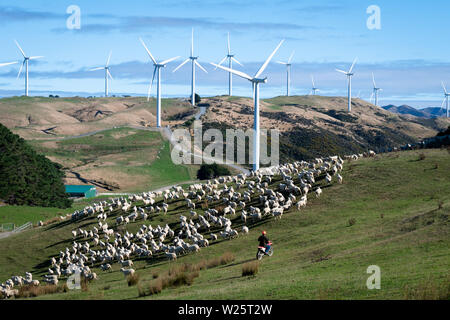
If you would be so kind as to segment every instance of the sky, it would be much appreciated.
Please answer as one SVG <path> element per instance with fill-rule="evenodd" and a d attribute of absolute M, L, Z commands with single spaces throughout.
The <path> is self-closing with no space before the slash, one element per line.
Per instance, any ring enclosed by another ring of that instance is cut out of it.
<path fill-rule="evenodd" d="M 294 50 L 291 80 L 291 94 L 310 94 L 312 74 L 321 94 L 328 96 L 347 96 L 347 78 L 334 70 L 338 68 L 347 70 L 357 56 L 358 60 L 354 69 L 353 94 L 369 101 L 372 90 L 372 71 L 378 87 L 382 88 L 379 105 L 406 104 L 416 107 L 440 106 L 444 97 L 441 80 L 450 88 L 450 44 L 445 35 L 450 28 L 450 2 L 441 0 L 428 1 L 348 0 L 333 1 L 321 0 L 229 0 L 121 0 L 57 0 L 0 0 L 0 62 L 21 61 L 21 54 L 13 40 L 17 40 L 27 55 L 45 57 L 30 62 L 30 95 L 58 94 L 62 96 L 101 96 L 104 91 L 104 72 L 88 69 L 104 66 L 111 51 L 111 94 L 146 95 L 154 68 L 138 38 L 143 39 L 156 59 L 160 61 L 176 56 L 181 57 L 162 71 L 163 97 L 187 97 L 190 93 L 190 65 L 185 65 L 173 74 L 173 69 L 190 55 L 191 29 L 194 28 L 194 53 L 208 73 L 197 69 L 197 93 L 201 96 L 226 95 L 228 88 L 227 73 L 212 66 L 210 62 L 218 63 L 227 53 L 227 33 L 230 33 L 232 52 L 244 66 L 234 65 L 237 69 L 253 76 L 281 40 L 285 41 L 263 74 L 269 81 L 260 88 L 262 98 L 284 95 L 286 86 L 286 68 L 275 61 L 286 61 Z M 0 68 L 0 97 L 24 94 L 24 77 L 17 78 L 20 64 Z M 246 80 L 234 77 L 234 95 L 251 96 L 251 84 Z M 69 29 L 66 22 L 71 16 L 67 9 L 75 4 L 80 10 L 80 29 Z M 367 21 L 374 15 L 367 12 L 368 7 L 374 5 L 380 9 L 380 28 L 369 29 Z"/>

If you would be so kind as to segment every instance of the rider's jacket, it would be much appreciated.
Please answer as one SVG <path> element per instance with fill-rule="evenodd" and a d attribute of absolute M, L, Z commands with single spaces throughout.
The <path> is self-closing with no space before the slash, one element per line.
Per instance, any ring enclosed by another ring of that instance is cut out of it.
<path fill-rule="evenodd" d="M 259 244 L 260 247 L 264 247 L 268 244 L 269 240 L 268 237 L 264 236 L 266 235 L 262 235 L 258 238 Z"/>

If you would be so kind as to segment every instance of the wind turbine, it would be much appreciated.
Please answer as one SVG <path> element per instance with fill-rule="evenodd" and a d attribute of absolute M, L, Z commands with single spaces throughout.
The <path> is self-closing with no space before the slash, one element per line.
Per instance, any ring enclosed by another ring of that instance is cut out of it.
<path fill-rule="evenodd" d="M 373 96 L 375 100 L 373 101 L 375 102 L 374 105 L 377 106 L 378 106 L 378 91 L 382 91 L 382 89 L 377 87 L 375 82 L 374 75 L 372 72 L 373 87 L 373 91 L 371 96 L 370 101 L 372 101 Z"/>
<path fill-rule="evenodd" d="M 286 66 L 287 78 L 287 83 L 286 96 L 289 96 L 290 94 L 290 80 L 291 62 L 294 55 L 295 51 L 293 51 L 287 62 L 277 61 L 277 63 L 281 64 Z"/>
<path fill-rule="evenodd" d="M 157 62 L 147 47 L 142 39 L 140 39 L 141 42 L 148 54 L 154 65 L 154 70 L 152 80 L 149 87 L 147 101 L 149 101 L 152 87 L 155 76 L 156 74 L 157 76 L 157 128 L 161 128 L 161 68 L 165 68 L 168 63 L 179 58 L 178 56 L 163 61 L 159 63 Z"/>
<path fill-rule="evenodd" d="M 91 69 L 88 71 L 105 70 L 105 97 L 108 97 L 109 93 L 109 81 L 108 77 L 110 77 L 112 81 L 113 79 L 113 78 L 110 72 L 110 70 L 109 63 L 111 58 L 112 52 L 110 52 L 105 67 L 100 67 Z"/>
<path fill-rule="evenodd" d="M 28 96 L 28 90 L 29 74 L 28 69 L 30 60 L 35 60 L 41 58 L 43 58 L 43 56 L 38 56 L 28 57 L 22 49 L 16 40 L 15 41 L 16 45 L 22 54 L 24 59 L 19 71 L 17 78 L 17 80 L 20 76 L 24 65 L 25 65 L 25 96 Z"/>
<path fill-rule="evenodd" d="M 228 52 L 226 56 L 220 61 L 218 65 L 220 65 L 228 59 L 228 68 L 231 69 L 232 69 L 232 65 L 233 61 L 237 63 L 242 66 L 243 66 L 235 57 L 235 55 L 231 53 L 230 40 L 230 36 L 228 32 L 227 52 Z M 229 72 L 229 96 L 232 96 L 232 74 L 233 73 Z"/>
<path fill-rule="evenodd" d="M 348 112 L 351 112 L 351 81 L 352 77 L 354 74 L 352 71 L 356 63 L 357 59 L 356 57 L 353 63 L 348 72 L 338 69 L 335 70 L 346 75 L 348 79 Z"/>
<path fill-rule="evenodd" d="M 260 148 L 260 128 L 259 105 L 259 84 L 267 82 L 267 77 L 261 79 L 260 77 L 275 54 L 281 46 L 285 40 L 282 40 L 260 68 L 253 77 L 243 72 L 232 69 L 211 63 L 214 66 L 235 74 L 245 79 L 249 80 L 252 84 L 253 89 L 254 109 L 254 126 L 253 149 L 253 170 L 255 171 L 259 170 Z"/>
<path fill-rule="evenodd" d="M 442 81 L 442 85 L 444 92 L 444 99 L 441 105 L 441 110 L 442 110 L 444 103 L 445 101 L 446 103 L 446 116 L 448 119 L 449 115 L 449 101 L 450 93 L 448 93 L 445 86 L 443 82 Z"/>
<path fill-rule="evenodd" d="M 191 54 L 189 58 L 188 58 L 172 71 L 175 72 L 185 64 L 191 60 L 192 66 L 192 70 L 191 91 L 191 102 L 194 107 L 195 105 L 195 73 L 196 69 L 195 66 L 197 66 L 201 69 L 206 73 L 208 73 L 198 62 L 198 56 L 194 56 L 194 29 L 192 29 L 191 51 Z"/>
<path fill-rule="evenodd" d="M 309 95 L 316 95 L 316 92 L 321 91 L 315 86 L 315 82 L 313 77 L 311 74 L 312 85 L 312 89 Z"/>

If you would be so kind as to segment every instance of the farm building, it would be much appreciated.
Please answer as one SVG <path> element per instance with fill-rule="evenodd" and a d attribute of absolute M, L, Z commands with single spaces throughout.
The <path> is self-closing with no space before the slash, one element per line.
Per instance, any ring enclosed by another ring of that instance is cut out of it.
<path fill-rule="evenodd" d="M 71 198 L 72 197 L 78 197 L 91 198 L 96 196 L 97 192 L 95 187 L 90 185 L 65 185 L 65 192 L 69 194 Z"/>

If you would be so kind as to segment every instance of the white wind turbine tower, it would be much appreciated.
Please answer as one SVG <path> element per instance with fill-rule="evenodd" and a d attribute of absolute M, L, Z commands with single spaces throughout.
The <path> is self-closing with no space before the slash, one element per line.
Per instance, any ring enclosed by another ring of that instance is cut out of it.
<path fill-rule="evenodd" d="M 382 91 L 382 89 L 376 86 L 374 75 L 372 72 L 373 87 L 373 91 L 370 100 L 371 102 L 373 97 L 374 99 L 374 105 L 377 106 L 378 106 L 378 91 Z"/>
<path fill-rule="evenodd" d="M 235 74 L 245 79 L 249 80 L 252 84 L 253 88 L 254 110 L 254 117 L 253 158 L 253 170 L 255 171 L 259 170 L 260 148 L 260 128 L 259 105 L 259 84 L 267 82 L 267 77 L 263 78 L 258 78 L 264 71 L 269 63 L 284 41 L 282 40 L 264 63 L 254 76 L 252 77 L 245 73 L 232 69 L 231 69 L 211 63 L 214 66 Z"/>
<path fill-rule="evenodd" d="M 161 68 L 165 68 L 168 63 L 179 58 L 178 56 L 166 60 L 159 63 L 157 62 L 147 47 L 142 39 L 140 39 L 141 42 L 148 54 L 154 65 L 154 70 L 152 80 L 149 87 L 147 101 L 149 101 L 155 75 L 157 75 L 157 128 L 161 128 Z"/>
<path fill-rule="evenodd" d="M 105 70 L 105 97 L 108 97 L 109 93 L 109 76 L 113 81 L 113 78 L 110 72 L 110 68 L 109 65 L 112 53 L 113 52 L 110 52 L 105 67 L 100 67 L 91 69 L 88 71 Z"/>
<path fill-rule="evenodd" d="M 444 99 L 441 105 L 441 111 L 442 109 L 445 101 L 446 105 L 446 116 L 448 119 L 449 115 L 449 101 L 450 93 L 448 93 L 445 86 L 443 82 L 442 81 L 442 85 L 444 92 Z"/>
<path fill-rule="evenodd" d="M 287 78 L 287 83 L 286 96 L 290 96 L 290 80 L 291 66 L 291 62 L 294 55 L 295 51 L 293 51 L 287 62 L 277 61 L 277 63 L 281 64 L 286 66 Z"/>
<path fill-rule="evenodd" d="M 311 75 L 312 84 L 312 88 L 311 91 L 309 95 L 316 95 L 316 92 L 320 91 L 315 85 L 314 77 Z"/>
<path fill-rule="evenodd" d="M 356 58 L 353 63 L 348 72 L 341 70 L 337 69 L 335 70 L 346 75 L 348 79 L 348 112 L 351 112 L 351 80 L 354 73 L 352 73 L 355 63 L 356 65 L 357 58 Z"/>
<path fill-rule="evenodd" d="M 230 40 L 230 36 L 228 32 L 227 52 L 228 52 L 226 56 L 220 61 L 218 65 L 220 65 L 228 59 L 228 67 L 229 69 L 233 69 L 232 66 L 233 61 L 237 63 L 242 66 L 243 66 L 235 57 L 235 55 L 231 53 Z M 233 73 L 229 72 L 229 96 L 232 96 L 232 74 Z"/>
<path fill-rule="evenodd" d="M 195 66 L 197 66 L 201 69 L 206 73 L 208 73 L 198 62 L 198 56 L 194 56 L 194 31 L 192 28 L 191 52 L 191 54 L 189 58 L 188 58 L 172 71 L 175 72 L 185 64 L 191 60 L 192 66 L 192 70 L 191 91 L 191 102 L 194 107 L 195 105 L 195 70 L 196 70 Z"/>
<path fill-rule="evenodd" d="M 16 40 L 15 41 L 16 45 L 22 54 L 24 59 L 19 71 L 17 78 L 17 80 L 20 76 L 24 65 L 25 65 L 25 96 L 28 96 L 28 92 L 29 74 L 28 69 L 29 65 L 29 61 L 41 58 L 43 58 L 43 56 L 38 56 L 28 57 L 22 49 Z"/>

